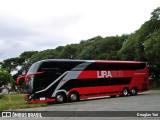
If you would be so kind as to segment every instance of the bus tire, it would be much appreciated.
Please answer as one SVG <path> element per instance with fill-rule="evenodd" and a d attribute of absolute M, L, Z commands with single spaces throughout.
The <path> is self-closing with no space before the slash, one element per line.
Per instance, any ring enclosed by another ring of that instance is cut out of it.
<path fill-rule="evenodd" d="M 71 92 L 69 95 L 69 101 L 74 102 L 79 101 L 80 97 L 79 99 L 79 95 L 78 92 Z"/>
<path fill-rule="evenodd" d="M 55 96 L 56 100 L 57 103 L 62 103 L 66 102 L 67 98 L 66 100 L 66 95 L 63 93 L 57 93 L 56 98 Z"/>
<path fill-rule="evenodd" d="M 129 92 L 128 88 L 124 88 L 122 91 L 122 96 L 125 96 L 123 97 L 128 96 Z"/>
<path fill-rule="evenodd" d="M 137 91 L 138 92 L 136 87 L 132 87 L 130 93 L 132 96 L 137 95 Z"/>

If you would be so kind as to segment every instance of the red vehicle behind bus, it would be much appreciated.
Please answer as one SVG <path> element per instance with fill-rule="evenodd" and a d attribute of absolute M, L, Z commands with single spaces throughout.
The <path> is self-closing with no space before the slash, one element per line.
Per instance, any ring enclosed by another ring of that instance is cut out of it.
<path fill-rule="evenodd" d="M 135 95 L 139 92 L 141 92 L 149 90 L 149 83 L 148 66 L 146 62 L 128 61 L 120 61 L 98 60 L 74 60 L 52 59 L 47 59 L 49 60 L 44 60 L 36 62 L 29 68 L 28 72 L 25 76 L 21 76 L 17 78 L 17 83 L 19 83 L 19 80 L 24 79 L 27 88 L 25 98 L 28 103 L 45 102 L 55 102 L 62 103 L 68 101 L 76 101 L 87 98 L 101 96 L 109 96 L 114 97 L 118 95 L 121 96 Z"/>

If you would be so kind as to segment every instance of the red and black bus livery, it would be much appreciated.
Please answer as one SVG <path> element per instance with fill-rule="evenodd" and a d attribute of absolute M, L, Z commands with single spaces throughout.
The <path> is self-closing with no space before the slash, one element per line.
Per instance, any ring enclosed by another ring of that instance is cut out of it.
<path fill-rule="evenodd" d="M 23 77 L 27 86 L 25 98 L 28 103 L 43 102 L 57 102 L 62 103 L 68 101 L 76 101 L 87 98 L 101 96 L 109 96 L 114 97 L 118 95 L 122 96 L 135 95 L 139 92 L 147 91 L 149 88 L 148 66 L 146 62 L 128 61 L 121 61 L 99 60 L 75 60 L 53 59 L 47 59 L 49 60 L 44 60 L 36 62 L 29 68 L 28 73 L 24 76 L 17 78 L 17 84 Z"/>

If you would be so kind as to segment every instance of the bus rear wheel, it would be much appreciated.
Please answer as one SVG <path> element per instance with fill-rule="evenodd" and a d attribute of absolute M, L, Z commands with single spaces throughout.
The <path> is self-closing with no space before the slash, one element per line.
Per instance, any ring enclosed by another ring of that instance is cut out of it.
<path fill-rule="evenodd" d="M 71 92 L 69 95 L 69 99 L 72 103 L 73 102 L 79 101 L 79 94 L 76 92 Z"/>
<path fill-rule="evenodd" d="M 130 93 L 132 96 L 137 95 L 137 88 L 135 87 L 133 87 L 130 92 Z"/>
<path fill-rule="evenodd" d="M 58 93 L 55 98 L 56 98 L 56 102 L 58 103 L 62 103 L 66 102 L 66 95 L 63 93 Z"/>
<path fill-rule="evenodd" d="M 129 92 L 128 88 L 124 88 L 122 91 L 122 96 L 128 96 Z"/>

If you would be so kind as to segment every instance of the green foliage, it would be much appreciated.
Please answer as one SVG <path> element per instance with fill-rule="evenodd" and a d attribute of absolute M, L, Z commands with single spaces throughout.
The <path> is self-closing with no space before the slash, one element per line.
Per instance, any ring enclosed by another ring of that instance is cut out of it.
<path fill-rule="evenodd" d="M 124 41 L 122 48 L 118 51 L 118 55 L 120 56 L 122 60 L 133 60 L 134 57 L 135 59 L 135 50 L 134 41 L 132 39 L 134 38 L 132 36 L 134 35 L 130 35 L 126 41 Z"/>
<path fill-rule="evenodd" d="M 8 72 L 8 71 L 3 68 L 0 66 L 0 87 L 3 85 L 7 85 L 9 83 L 13 83 L 13 80 L 11 76 Z"/>
<path fill-rule="evenodd" d="M 10 58 L 3 61 L 2 65 L 9 73 L 14 70 L 15 70 L 17 65 L 18 65 L 18 60 L 17 62 L 18 58 L 19 57 L 15 58 Z"/>
<path fill-rule="evenodd" d="M 156 8 L 151 14 L 152 15 L 151 20 L 160 20 L 160 7 Z"/>
<path fill-rule="evenodd" d="M 2 73 L 1 71 L 0 75 L 1 73 L 1 81 L 0 85 L 7 85 L 9 82 L 12 86 L 12 88 L 15 88 L 16 82 L 16 80 L 17 76 L 22 74 L 24 70 L 25 71 L 29 68 L 25 65 L 28 65 L 28 61 L 29 62 L 32 55 L 38 52 L 36 51 L 26 51 L 28 52 L 23 52 L 20 56 L 15 58 L 11 58 L 7 59 L 2 62 L 1 61 L 2 68 L 4 68 L 6 69 L 2 71 L 6 71 Z M 11 77 L 11 72 L 14 72 L 12 71 L 17 71 L 17 74 L 15 74 L 12 76 Z M 21 67 L 20 71 L 18 68 L 17 70 L 17 67 Z"/>
<path fill-rule="evenodd" d="M 37 53 L 33 55 L 30 59 L 31 62 L 35 62 L 39 60 L 48 59 L 52 59 L 57 58 L 58 54 L 54 49 L 47 49 L 49 50 L 45 50 Z"/>
<path fill-rule="evenodd" d="M 80 59 L 112 59 L 117 60 L 119 59 L 118 54 L 117 55 L 119 49 L 121 48 L 123 43 L 127 37 L 127 35 L 124 35 L 120 36 L 115 36 L 103 38 L 99 36 L 96 37 L 88 40 L 86 41 L 81 41 L 79 45 L 79 49 L 77 54 L 78 54 L 77 58 Z"/>
<path fill-rule="evenodd" d="M 14 58 L 10 58 L 3 61 L 2 64 L 3 68 L 4 68 L 10 73 L 15 70 L 17 70 L 17 66 L 19 66 L 23 67 L 24 65 L 25 64 L 29 61 L 30 57 L 34 54 L 38 52 L 36 51 L 28 51 L 23 53 L 18 57 Z"/>
<path fill-rule="evenodd" d="M 66 45 L 61 52 L 60 56 L 61 58 L 72 59 L 76 57 L 76 55 L 78 48 L 78 44 L 69 44 L 71 45 Z"/>
<path fill-rule="evenodd" d="M 157 80 L 159 79 L 160 67 L 160 60 L 159 62 L 160 58 L 160 53 L 159 55 L 160 51 L 160 30 L 158 31 L 156 31 L 151 34 L 150 38 L 147 39 L 144 44 L 145 55 L 147 59 L 149 65 L 150 71 L 151 76 Z"/>
<path fill-rule="evenodd" d="M 81 59 L 94 59 L 96 57 L 95 54 L 95 49 L 94 45 L 89 45 L 84 48 L 86 49 L 82 49 L 81 53 L 78 55 L 78 58 Z"/>
<path fill-rule="evenodd" d="M 139 30 L 135 31 L 136 32 L 132 34 L 128 37 L 127 41 L 124 42 L 122 47 L 119 52 L 119 56 L 120 55 L 122 59 L 127 60 L 137 60 L 146 61 L 146 58 L 144 48 L 145 41 L 149 38 L 152 37 L 153 33 L 158 30 L 160 29 L 160 20 L 156 19 L 158 15 L 159 17 L 160 15 L 160 8 L 157 8 L 156 10 L 152 12 L 151 20 L 144 23 Z"/>

